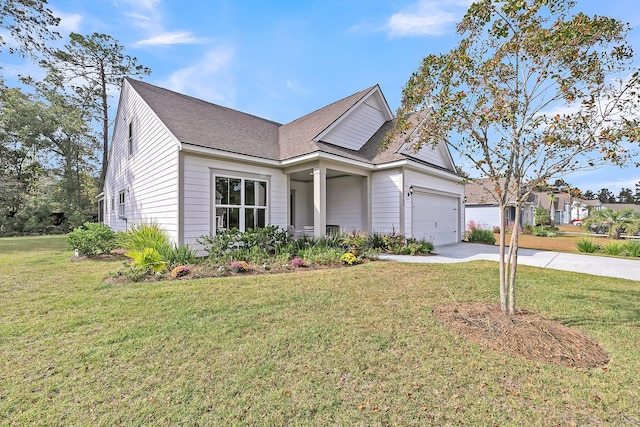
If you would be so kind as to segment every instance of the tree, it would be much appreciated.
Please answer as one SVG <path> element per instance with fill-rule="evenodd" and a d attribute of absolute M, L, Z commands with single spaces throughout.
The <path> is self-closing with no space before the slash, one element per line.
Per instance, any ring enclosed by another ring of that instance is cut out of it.
<path fill-rule="evenodd" d="M 597 198 L 600 202 L 604 204 L 607 203 L 615 203 L 615 197 L 613 193 L 609 190 L 605 188 L 602 188 L 598 193 Z"/>
<path fill-rule="evenodd" d="M 551 224 L 551 226 L 555 226 L 555 221 L 556 203 L 558 199 L 556 195 L 552 193 L 550 194 L 549 195 L 549 203 L 550 201 L 549 213 Z"/>
<path fill-rule="evenodd" d="M 618 195 L 617 200 L 618 203 L 634 203 L 634 196 L 632 190 L 628 188 L 621 188 Z"/>
<path fill-rule="evenodd" d="M 594 194 L 592 190 L 587 190 L 582 194 L 582 198 L 586 200 L 594 200 L 597 198 L 595 194 Z"/>
<path fill-rule="evenodd" d="M 91 112 L 94 120 L 101 124 L 102 158 L 99 188 L 103 184 L 108 160 L 109 140 L 109 88 L 114 87 L 119 89 L 122 85 L 122 80 L 125 76 L 140 75 L 149 75 L 152 70 L 136 63 L 138 59 L 123 53 L 124 47 L 109 35 L 96 33 L 86 37 L 76 33 L 70 33 L 70 41 L 64 49 L 55 51 L 52 59 L 41 63 L 49 72 L 52 79 L 56 79 L 59 86 L 69 84 L 76 97 L 76 104 Z"/>
<path fill-rule="evenodd" d="M 630 158 L 629 148 L 623 142 L 640 140 L 637 116 L 639 73 L 632 69 L 633 53 L 625 38 L 629 27 L 618 20 L 597 16 L 589 17 L 581 13 L 570 15 L 574 2 L 567 0 L 482 0 L 471 5 L 457 29 L 462 38 L 457 47 L 445 54 L 427 56 L 405 85 L 395 126 L 387 137 L 387 143 L 397 137 L 411 142 L 414 149 L 444 143 L 476 169 L 476 174 L 490 179 L 496 192 L 501 213 L 500 252 L 500 306 L 504 312 L 515 313 L 515 286 L 518 250 L 518 228 L 514 226 L 507 254 L 505 210 L 511 187 L 516 189 L 515 216 L 519 218 L 522 207 L 534 187 L 569 172 L 606 163 L 623 163 Z M 624 80 L 609 80 L 614 75 L 630 76 Z"/>
<path fill-rule="evenodd" d="M 626 208 L 616 211 L 609 208 L 593 211 L 583 222 L 583 225 L 589 229 L 599 232 L 608 234 L 609 238 L 620 239 L 623 232 L 633 235 L 638 231 L 640 223 L 640 216 L 633 208 Z"/>
<path fill-rule="evenodd" d="M 640 204 L 640 180 L 639 182 L 635 184 L 635 188 L 634 201 L 635 204 Z"/>
<path fill-rule="evenodd" d="M 0 28 L 6 29 L 17 44 L 9 46 L 9 53 L 17 53 L 23 56 L 35 56 L 37 52 L 42 52 L 46 49 L 45 42 L 59 37 L 58 33 L 49 29 L 58 25 L 60 19 L 55 17 L 50 9 L 47 8 L 47 0 L 0 0 Z M 7 42 L 0 33 L 0 47 L 7 45 Z"/>
<path fill-rule="evenodd" d="M 33 104 L 29 96 L 18 89 L 13 88 L 9 89 L 0 84 L 0 190 L 0 216 L 13 217 L 23 204 L 26 194 L 32 190 L 40 177 L 44 174 L 42 165 L 37 156 L 40 136 L 36 129 L 38 120 L 38 112 L 33 108 Z"/>
<path fill-rule="evenodd" d="M 95 183 L 91 177 L 92 167 L 95 162 L 96 143 L 91 129 L 85 120 L 85 111 L 70 104 L 57 88 L 40 83 L 36 87 L 35 93 L 26 93 L 16 88 L 0 91 L 0 181 L 2 190 L 0 194 L 0 220 L 12 218 L 10 229 L 4 231 L 38 231 L 40 225 L 52 225 L 49 216 L 53 212 L 60 213 L 59 219 L 76 216 L 86 220 L 90 217 L 94 207 Z M 38 220 L 31 218 L 38 212 Z M 30 222 L 31 226 L 25 228 L 26 222 Z M 46 195 L 42 188 L 47 188 Z"/>

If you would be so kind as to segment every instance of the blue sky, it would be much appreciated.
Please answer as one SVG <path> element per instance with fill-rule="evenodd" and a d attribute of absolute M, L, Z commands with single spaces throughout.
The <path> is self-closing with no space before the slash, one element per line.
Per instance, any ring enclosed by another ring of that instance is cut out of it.
<path fill-rule="evenodd" d="M 49 0 L 49 5 L 62 20 L 60 30 L 64 42 L 70 31 L 86 34 L 96 32 L 109 34 L 126 47 L 126 52 L 154 71 L 145 81 L 202 99 L 282 123 L 289 121 L 374 84 L 379 84 L 393 112 L 399 105 L 401 88 L 426 54 L 447 52 L 459 41 L 453 29 L 471 2 L 467 0 L 329 0 L 316 1 L 130 0 Z M 604 186 L 616 194 L 621 187 L 633 188 L 640 179 L 640 172 L 632 167 L 624 169 L 606 168 L 566 176 L 566 180 L 584 190 L 590 189 L 595 192 Z M 578 0 L 577 10 L 620 18 L 636 27 L 628 36 L 640 55 L 640 6 L 637 0 Z M 17 73 L 42 76 L 35 65 L 3 53 L 0 58 L 8 84 Z"/>

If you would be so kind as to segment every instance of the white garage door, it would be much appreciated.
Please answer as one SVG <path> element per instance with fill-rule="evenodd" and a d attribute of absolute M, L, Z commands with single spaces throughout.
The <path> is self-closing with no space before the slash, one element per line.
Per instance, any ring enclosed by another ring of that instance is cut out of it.
<path fill-rule="evenodd" d="M 458 227 L 459 221 L 458 198 L 440 195 L 417 192 L 413 194 L 413 210 L 412 227 L 414 237 L 430 239 L 435 245 L 443 245 L 459 242 L 459 232 Z"/>

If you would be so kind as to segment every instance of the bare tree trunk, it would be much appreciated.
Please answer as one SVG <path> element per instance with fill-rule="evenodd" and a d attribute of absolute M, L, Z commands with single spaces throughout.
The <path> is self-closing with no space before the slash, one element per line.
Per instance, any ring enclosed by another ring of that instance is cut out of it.
<path fill-rule="evenodd" d="M 501 310 L 506 313 L 507 311 L 507 267 L 505 263 L 506 231 L 506 226 L 505 205 L 501 203 L 499 207 L 500 209 L 500 234 L 499 238 L 500 240 L 499 245 L 500 249 L 499 260 L 500 288 L 500 302 Z"/>
<path fill-rule="evenodd" d="M 510 269 L 508 288 L 508 312 L 511 316 L 515 314 L 515 286 L 518 258 L 519 221 L 521 213 L 521 206 L 516 203 L 515 214 L 515 221 L 512 233 L 509 252 L 511 264 Z"/>

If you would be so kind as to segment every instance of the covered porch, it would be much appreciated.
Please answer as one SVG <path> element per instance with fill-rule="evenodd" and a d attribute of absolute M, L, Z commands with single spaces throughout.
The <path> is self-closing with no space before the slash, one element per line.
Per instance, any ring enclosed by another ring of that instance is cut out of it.
<path fill-rule="evenodd" d="M 310 235 L 318 237 L 331 233 L 357 230 L 370 231 L 370 208 L 371 180 L 368 171 L 332 163 L 314 162 L 287 169 L 289 184 L 288 217 L 289 228 L 294 235 Z"/>

